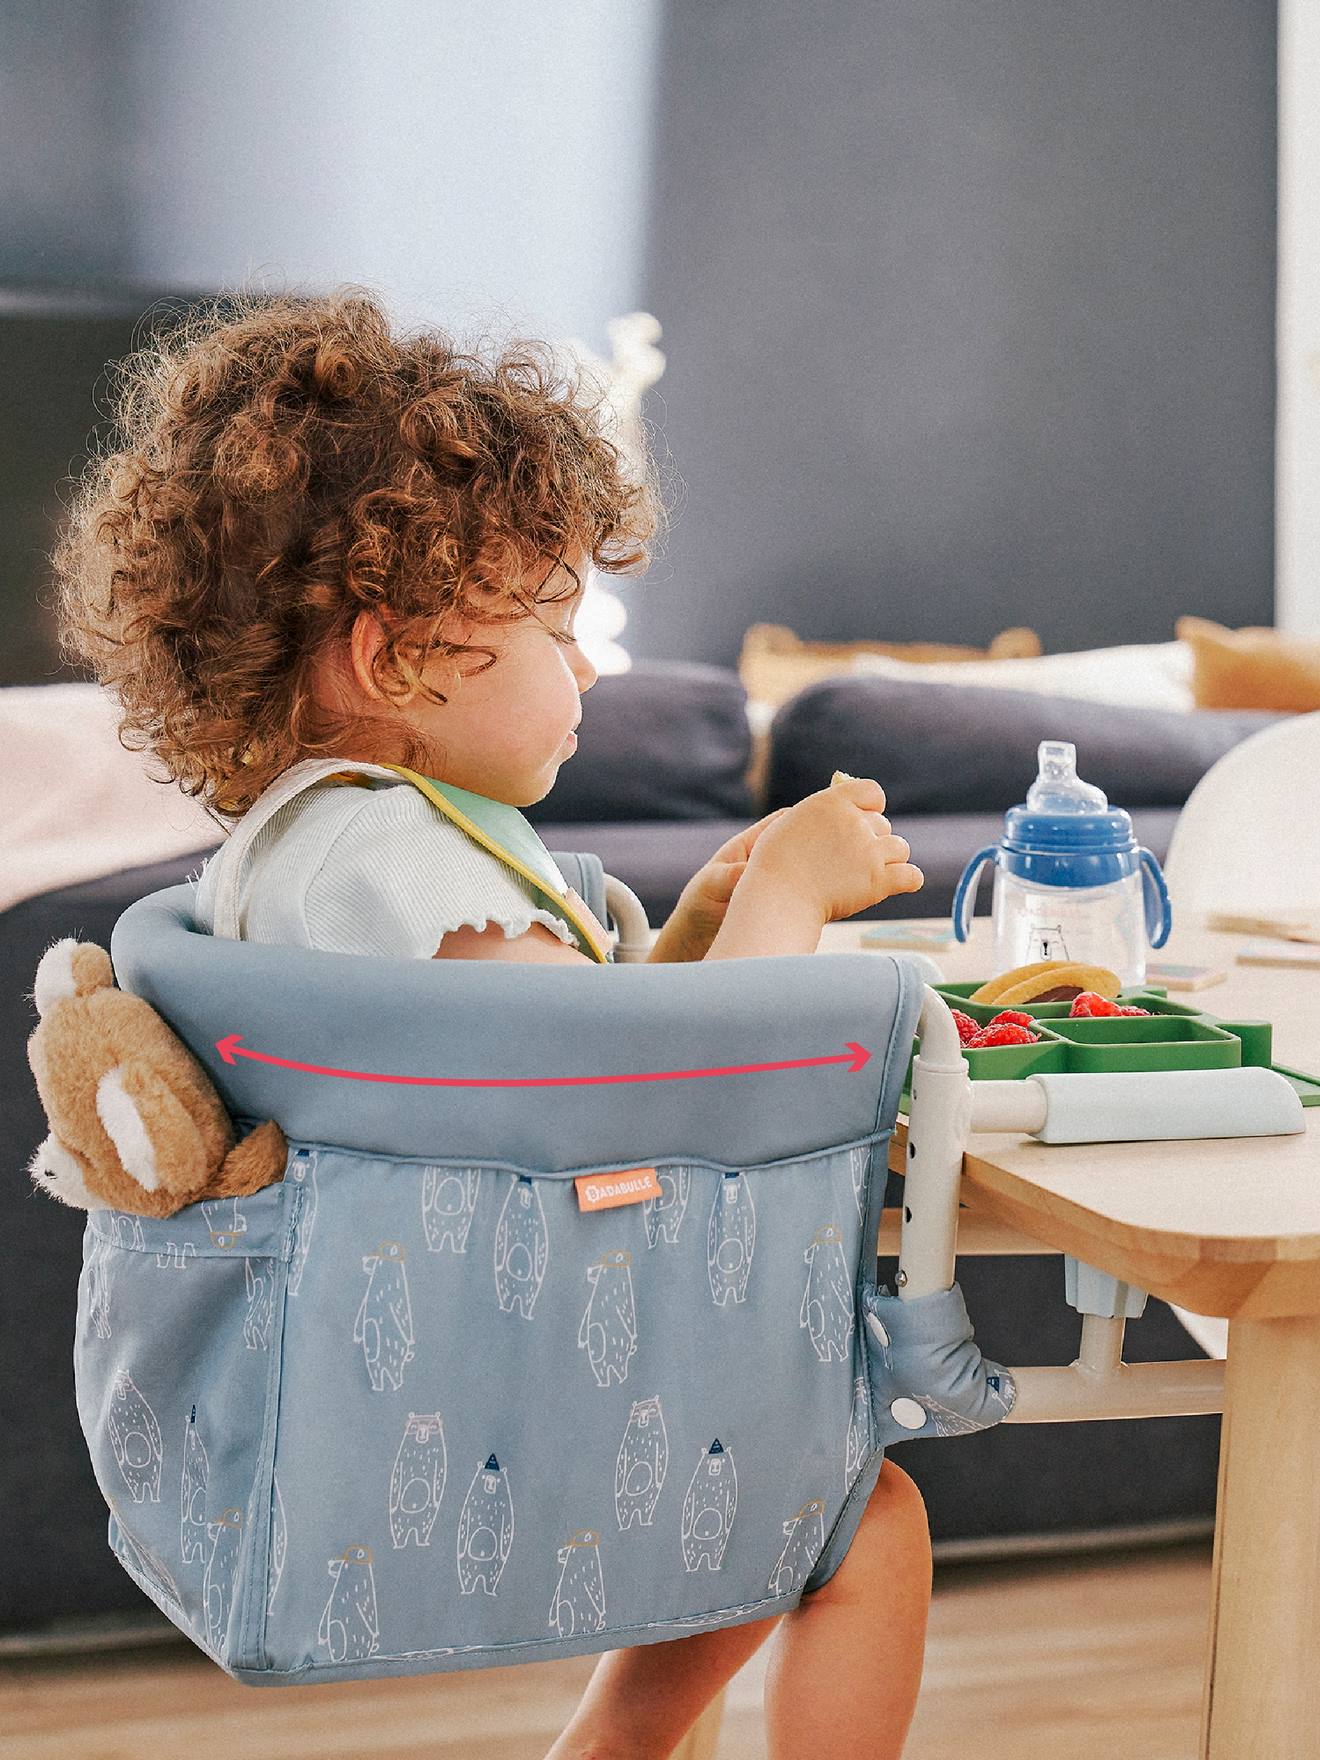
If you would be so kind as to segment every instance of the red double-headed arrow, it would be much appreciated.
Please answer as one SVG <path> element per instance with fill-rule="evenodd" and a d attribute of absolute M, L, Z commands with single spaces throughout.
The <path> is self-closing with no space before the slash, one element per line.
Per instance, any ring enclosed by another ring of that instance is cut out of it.
<path fill-rule="evenodd" d="M 332 1068 L 243 1049 L 240 1034 L 233 1033 L 216 1042 L 216 1050 L 228 1065 L 240 1057 L 288 1069 L 358 1081 L 434 1086 L 512 1088 L 676 1081 L 847 1064 L 851 1073 L 859 1072 L 869 1060 L 871 1053 L 860 1044 L 848 1041 L 846 1053 L 834 1056 L 697 1069 L 603 1075 L 542 1078 L 466 1078 L 399 1075 Z"/>

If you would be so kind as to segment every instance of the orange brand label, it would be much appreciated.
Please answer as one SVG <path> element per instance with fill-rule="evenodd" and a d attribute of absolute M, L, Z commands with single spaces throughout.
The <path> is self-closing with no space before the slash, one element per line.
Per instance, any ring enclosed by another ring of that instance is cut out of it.
<path fill-rule="evenodd" d="M 662 1190 L 654 1167 L 642 1167 L 575 1177 L 579 1206 L 583 1212 L 640 1202 L 649 1197 L 662 1197 Z"/>

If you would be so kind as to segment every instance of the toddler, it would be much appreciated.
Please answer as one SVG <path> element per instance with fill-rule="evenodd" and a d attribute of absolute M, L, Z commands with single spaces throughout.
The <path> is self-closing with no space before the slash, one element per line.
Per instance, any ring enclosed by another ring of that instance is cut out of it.
<path fill-rule="evenodd" d="M 340 786 L 335 761 L 397 764 L 516 810 L 544 799 L 575 746 L 582 696 L 597 679 L 573 629 L 589 568 L 640 573 L 663 512 L 651 462 L 629 471 L 580 381 L 561 385 L 551 349 L 519 342 L 486 362 L 433 331 L 401 338 L 370 291 L 351 287 L 325 296 L 239 294 L 202 306 L 121 366 L 117 446 L 90 461 L 54 554 L 61 645 L 119 696 L 122 723 L 226 829 L 294 765 L 307 764 L 308 783 L 260 825 L 239 880 L 239 934 L 248 939 L 379 955 L 583 961 L 573 928 L 519 870 L 480 844 L 401 777 Z M 852 1544 L 832 1578 L 787 1615 L 601 1654 L 579 1708 L 546 1758 L 667 1756 L 725 1682 L 773 1631 L 765 1701 L 768 1749 L 773 1759 L 900 1755 L 919 1686 L 932 1571 L 924 1505 L 910 1478 L 886 1460 Z M 823 925 L 923 883 L 903 839 L 891 833 L 878 783 L 849 777 L 761 820 L 725 844 L 688 884 L 649 957 L 665 961 L 813 952 Z M 210 929 L 215 861 L 200 874 L 196 918 Z"/>

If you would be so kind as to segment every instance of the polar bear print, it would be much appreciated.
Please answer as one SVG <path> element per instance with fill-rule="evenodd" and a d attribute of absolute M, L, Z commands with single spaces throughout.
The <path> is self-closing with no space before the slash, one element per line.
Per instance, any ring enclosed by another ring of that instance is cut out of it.
<path fill-rule="evenodd" d="M 301 1200 L 297 1210 L 294 1245 L 290 1265 L 287 1287 L 291 1295 L 298 1296 L 310 1246 L 318 1206 L 317 1151 L 300 1148 L 291 1160 L 285 1179 L 300 1188 Z"/>
<path fill-rule="evenodd" d="M 866 1379 L 859 1375 L 854 1382 L 854 1393 L 846 1446 L 844 1468 L 844 1491 L 846 1495 L 859 1473 L 870 1444 L 870 1404 Z"/>
<path fill-rule="evenodd" d="M 203 1578 L 202 1601 L 208 1642 L 217 1654 L 224 1653 L 234 1577 L 241 1544 L 242 1511 L 236 1507 L 227 1509 L 214 1521 L 207 1524 L 207 1531 L 212 1543 Z"/>
<path fill-rule="evenodd" d="M 852 1277 L 845 1256 L 842 1230 L 833 1223 L 817 1229 L 803 1256 L 809 1270 L 800 1310 L 800 1326 L 808 1329 L 814 1351 L 821 1362 L 848 1361 L 851 1355 L 850 1340 L 854 1326 Z"/>
<path fill-rule="evenodd" d="M 682 1548 L 685 1567 L 690 1573 L 698 1570 L 703 1563 L 712 1571 L 720 1569 L 737 1505 L 737 1478 L 732 1454 L 716 1438 L 700 1458 L 685 1495 L 681 1521 Z"/>
<path fill-rule="evenodd" d="M 182 1562 L 190 1564 L 205 1560 L 207 1533 L 206 1497 L 209 1474 L 208 1456 L 196 1423 L 196 1406 L 192 1405 L 185 1427 L 180 1496 L 180 1541 Z"/>
<path fill-rule="evenodd" d="M 713 1300 L 719 1306 L 744 1302 L 755 1243 L 756 1222 L 755 1210 L 750 1187 L 740 1172 L 735 1170 L 722 1176 L 710 1215 L 708 1227 L 708 1273 Z"/>
<path fill-rule="evenodd" d="M 456 1253 L 465 1253 L 469 1233 L 475 1212 L 481 1177 L 480 1169 L 463 1169 L 429 1166 L 424 1171 L 422 1191 L 422 1219 L 428 1250 L 438 1252 L 448 1246 Z"/>
<path fill-rule="evenodd" d="M 548 1256 L 548 1232 L 539 1194 L 533 1180 L 520 1174 L 509 1191 L 497 1225 L 494 1252 L 494 1265 L 497 1293 L 501 1310 L 505 1312 L 517 1311 L 530 1321 L 535 1302 L 544 1278 Z"/>
<path fill-rule="evenodd" d="M 410 1537 L 419 1546 L 427 1546 L 443 1495 L 446 1476 L 446 1452 L 441 1413 L 420 1414 L 410 1412 L 393 1466 L 389 1490 L 389 1520 L 392 1543 L 396 1549 L 406 1546 Z"/>
<path fill-rule="evenodd" d="M 624 1250 L 615 1249 L 606 1252 L 585 1271 L 593 1288 L 581 1321 L 577 1338 L 578 1347 L 586 1349 L 594 1377 L 599 1386 L 607 1388 L 612 1378 L 621 1384 L 626 1379 L 630 1360 L 636 1349 L 637 1329 L 631 1269 L 631 1254 Z"/>
<path fill-rule="evenodd" d="M 514 1512 L 507 1476 L 493 1452 L 474 1475 L 461 1511 L 457 1537 L 457 1558 L 461 1592 L 466 1595 L 480 1587 L 493 1597 L 511 1549 L 514 1530 Z"/>
<path fill-rule="evenodd" d="M 671 1245 L 676 1244 L 690 1195 L 691 1169 L 687 1164 L 673 1167 L 656 1167 L 656 1175 L 661 1188 L 661 1196 L 648 1198 L 643 1201 L 643 1212 L 647 1231 L 648 1247 L 654 1248 L 660 1239 Z"/>
<path fill-rule="evenodd" d="M 347 1546 L 341 1555 L 328 1561 L 328 1570 L 335 1582 L 319 1623 L 317 1637 L 332 1663 L 364 1660 L 374 1654 L 379 1644 L 379 1624 L 371 1547 L 363 1544 Z"/>
<path fill-rule="evenodd" d="M 659 1395 L 632 1403 L 628 1424 L 616 1458 L 615 1491 L 616 1516 L 621 1531 L 634 1525 L 651 1527 L 656 1506 L 666 1476 L 668 1463 L 668 1441 Z"/>
<path fill-rule="evenodd" d="M 606 1615 L 603 1577 L 599 1556 L 599 1534 L 590 1529 L 581 1529 L 574 1533 L 567 1545 L 558 1549 L 557 1557 L 561 1570 L 550 1609 L 548 1623 L 561 1640 L 603 1630 Z"/>
<path fill-rule="evenodd" d="M 362 1259 L 362 1268 L 368 1275 L 368 1285 L 355 1319 L 353 1340 L 361 1344 L 372 1389 L 380 1393 L 388 1385 L 396 1392 L 401 1386 L 404 1368 L 414 1355 L 414 1331 L 402 1244 L 387 1240 Z"/>
<path fill-rule="evenodd" d="M 116 1462 L 135 1503 L 159 1502 L 163 1451 L 160 1427 L 152 1408 L 125 1370 L 120 1369 L 114 1375 L 107 1422 L 111 1445 Z"/>
<path fill-rule="evenodd" d="M 274 1260 L 248 1257 L 244 1260 L 247 1302 L 243 1331 L 245 1347 L 249 1349 L 265 1349 L 269 1347 L 273 1317 Z"/>
<path fill-rule="evenodd" d="M 826 1504 L 822 1498 L 810 1499 L 790 1520 L 782 1524 L 787 1539 L 768 1580 L 769 1593 L 776 1596 L 790 1595 L 800 1590 L 824 1548 L 825 1542 L 824 1516 Z"/>

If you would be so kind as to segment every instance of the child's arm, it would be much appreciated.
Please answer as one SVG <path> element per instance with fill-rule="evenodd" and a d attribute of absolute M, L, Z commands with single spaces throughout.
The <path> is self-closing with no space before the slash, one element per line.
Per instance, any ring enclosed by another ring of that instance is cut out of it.
<path fill-rule="evenodd" d="M 723 923 L 704 957 L 708 959 L 816 952 L 823 922 L 816 907 L 778 886 L 744 882 L 733 895 Z M 444 936 L 433 958 L 486 958 L 545 963 L 597 963 L 576 949 L 569 947 L 544 924 L 535 923 L 522 935 L 508 938 L 499 924 L 490 924 L 483 931 L 466 924 Z M 653 947 L 651 959 L 660 951 Z"/>
<path fill-rule="evenodd" d="M 706 960 L 816 952 L 825 920 L 817 901 L 750 869 L 732 895 L 722 924 L 705 956 Z"/>
<path fill-rule="evenodd" d="M 522 935 L 507 938 L 501 925 L 494 922 L 481 931 L 467 924 L 445 935 L 433 958 L 487 958 L 544 963 L 598 963 L 577 949 L 570 947 L 543 923 L 535 923 Z"/>

